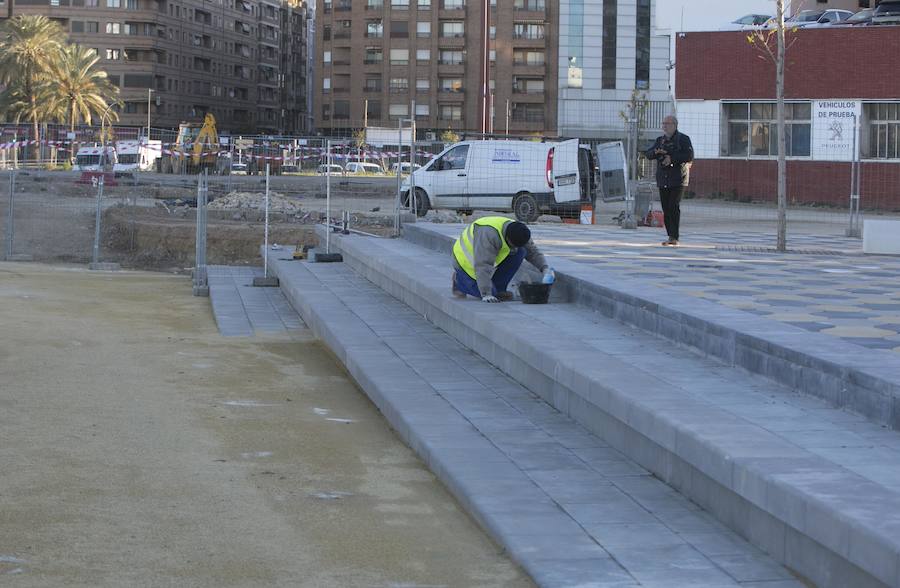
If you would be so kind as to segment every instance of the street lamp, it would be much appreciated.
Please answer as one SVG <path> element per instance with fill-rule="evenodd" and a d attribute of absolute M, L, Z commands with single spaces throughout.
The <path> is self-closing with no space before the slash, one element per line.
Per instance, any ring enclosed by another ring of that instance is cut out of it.
<path fill-rule="evenodd" d="M 154 89 L 148 88 L 147 114 L 147 134 L 146 136 L 148 145 L 150 140 L 151 124 L 150 118 L 151 116 L 151 95 Z"/>

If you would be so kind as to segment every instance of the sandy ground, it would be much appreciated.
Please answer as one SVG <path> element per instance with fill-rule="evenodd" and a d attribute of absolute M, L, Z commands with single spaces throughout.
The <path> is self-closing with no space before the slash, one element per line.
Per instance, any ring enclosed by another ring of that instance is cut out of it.
<path fill-rule="evenodd" d="M 530 586 L 530 582 L 477 527 L 408 448 L 402 444 L 334 360 L 305 330 L 289 337 L 224 339 L 216 330 L 207 299 L 191 297 L 187 278 L 147 273 L 91 273 L 79 268 L 0 263 L 0 503 L 0 585 L 15 587 L 82 586 L 194 586 L 198 587 L 263 586 Z"/>

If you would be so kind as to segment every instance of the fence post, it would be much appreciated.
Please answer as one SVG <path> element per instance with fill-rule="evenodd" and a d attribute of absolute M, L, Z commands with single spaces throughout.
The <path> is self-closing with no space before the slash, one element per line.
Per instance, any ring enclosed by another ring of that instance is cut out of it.
<path fill-rule="evenodd" d="M 97 177 L 97 193 L 95 219 L 95 230 L 92 254 L 92 260 L 89 265 L 89 269 L 99 269 L 99 252 L 101 228 L 101 204 L 103 195 L 104 181 L 104 175 L 102 174 Z"/>
<path fill-rule="evenodd" d="M 206 237 L 207 221 L 206 217 L 207 209 L 208 181 L 206 175 L 208 171 L 204 170 L 198 177 L 196 224 L 195 263 L 193 274 L 193 286 L 192 291 L 194 296 L 209 296 L 206 262 Z"/>
<path fill-rule="evenodd" d="M 13 238 L 14 224 L 13 220 L 14 206 L 15 180 L 15 174 L 14 170 L 9 170 L 9 188 L 8 211 L 6 226 L 6 230 L 5 259 L 8 261 L 12 260 L 13 252 Z"/>
<path fill-rule="evenodd" d="M 845 232 L 845 236 L 858 238 L 862 236 L 860 209 L 860 170 L 859 152 L 857 138 L 859 130 L 857 117 L 854 113 L 853 118 L 853 147 L 851 163 L 850 207 L 849 214 L 849 226 Z"/>

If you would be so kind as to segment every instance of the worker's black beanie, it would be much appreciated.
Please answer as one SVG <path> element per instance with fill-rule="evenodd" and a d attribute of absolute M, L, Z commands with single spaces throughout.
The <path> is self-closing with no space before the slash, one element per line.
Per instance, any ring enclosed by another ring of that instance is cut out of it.
<path fill-rule="evenodd" d="M 511 245 L 515 247 L 521 247 L 528 243 L 531 237 L 530 229 L 523 223 L 517 221 L 513 221 L 506 226 L 505 231 L 506 240 Z"/>

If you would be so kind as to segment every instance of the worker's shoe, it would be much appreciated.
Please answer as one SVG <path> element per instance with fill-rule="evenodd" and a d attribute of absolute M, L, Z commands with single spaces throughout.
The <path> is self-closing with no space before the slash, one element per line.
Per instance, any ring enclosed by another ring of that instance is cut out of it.
<path fill-rule="evenodd" d="M 452 280 L 451 289 L 453 296 L 459 298 L 465 298 L 466 294 L 457 288 L 456 277 L 455 271 L 452 276 Z"/>
<path fill-rule="evenodd" d="M 513 300 L 514 296 L 512 292 L 506 291 L 496 292 L 496 297 L 501 301 L 509 301 Z"/>

